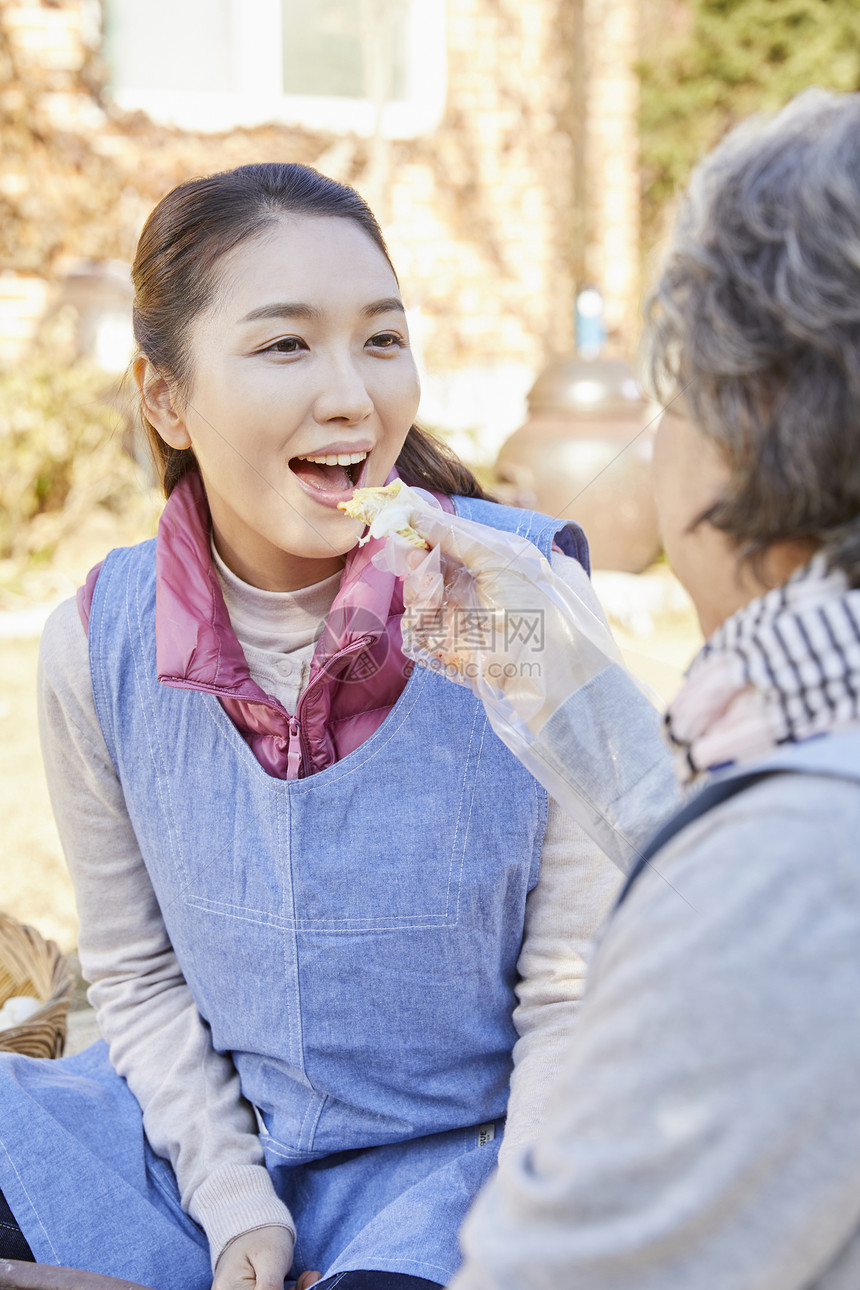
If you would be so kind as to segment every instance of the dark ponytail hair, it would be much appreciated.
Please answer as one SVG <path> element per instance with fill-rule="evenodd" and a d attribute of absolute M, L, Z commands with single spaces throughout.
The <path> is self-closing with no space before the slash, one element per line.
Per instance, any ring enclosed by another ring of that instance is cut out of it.
<path fill-rule="evenodd" d="M 363 198 L 354 190 L 300 164 L 268 163 L 245 166 L 187 182 L 170 191 L 153 210 L 142 231 L 132 270 L 135 298 L 133 312 L 134 335 L 139 349 L 163 377 L 172 380 L 180 390 L 189 388 L 191 375 L 190 324 L 210 304 L 217 286 L 217 267 L 223 256 L 285 214 L 350 218 L 370 238 L 394 271 L 379 225 Z M 479 483 L 453 453 L 425 430 L 411 426 L 397 462 L 398 470 L 408 482 L 441 492 L 486 497 Z M 165 495 L 169 496 L 179 479 L 197 464 L 192 449 L 175 449 L 166 443 L 144 415 L 143 423 Z"/>

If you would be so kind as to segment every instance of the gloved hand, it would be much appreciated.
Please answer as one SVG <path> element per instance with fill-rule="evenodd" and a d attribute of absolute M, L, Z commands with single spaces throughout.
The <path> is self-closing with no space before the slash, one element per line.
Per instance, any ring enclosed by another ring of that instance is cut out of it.
<path fill-rule="evenodd" d="M 459 683 L 466 683 L 499 718 L 528 728 L 534 736 L 569 696 L 609 665 L 620 663 L 620 653 L 594 598 L 589 605 L 555 574 L 532 542 L 435 509 L 412 514 L 412 524 L 432 547 L 429 553 L 407 547 L 395 535 L 386 545 L 404 578 L 404 646 L 408 655 Z"/>
<path fill-rule="evenodd" d="M 619 652 L 583 571 L 582 588 L 590 603 L 559 578 L 531 541 L 443 512 L 434 498 L 419 489 L 402 489 L 400 498 L 416 499 L 408 519 L 432 549 L 421 551 L 392 534 L 374 563 L 394 571 L 404 579 L 404 652 L 423 665 L 471 688 L 494 718 L 535 735 L 569 696 L 611 664 L 621 663 Z"/>
<path fill-rule="evenodd" d="M 404 578 L 403 652 L 420 664 L 472 689 L 483 702 L 494 731 L 528 769 L 623 869 L 629 868 L 639 850 L 680 803 L 669 753 L 660 736 L 658 715 L 628 673 L 586 575 L 572 566 L 570 583 L 561 579 L 529 541 L 444 512 L 429 494 L 410 489 L 415 499 L 409 522 L 432 549 L 421 551 L 393 535 L 373 561 Z"/>

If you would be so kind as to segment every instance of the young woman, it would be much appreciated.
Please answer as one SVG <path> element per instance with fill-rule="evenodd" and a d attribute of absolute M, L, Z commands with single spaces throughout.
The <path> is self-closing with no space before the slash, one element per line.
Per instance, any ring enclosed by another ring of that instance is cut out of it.
<path fill-rule="evenodd" d="M 336 508 L 355 486 L 381 485 L 398 471 L 471 520 L 524 535 L 587 598 L 584 542 L 577 526 L 490 503 L 466 470 L 413 425 L 419 391 L 398 284 L 374 217 L 355 192 L 298 165 L 256 165 L 182 185 L 160 202 L 143 231 L 134 268 L 137 387 L 168 497 L 157 540 L 111 554 L 47 626 L 42 649 L 41 714 L 46 773 L 79 904 L 81 962 L 106 1042 L 59 1064 L 8 1058 L 0 1066 L 0 1188 L 6 1198 L 0 1250 L 179 1290 L 215 1286 L 280 1286 L 285 1277 L 379 1290 L 446 1284 L 458 1265 L 456 1229 L 494 1165 L 508 1112 L 507 1140 L 528 1137 L 540 1117 L 543 1090 L 581 990 L 586 946 L 617 885 L 617 870 L 496 739 L 473 695 L 407 663 L 400 649 L 401 594 L 396 578 L 371 564 L 378 542 L 357 546 L 362 527 Z"/>

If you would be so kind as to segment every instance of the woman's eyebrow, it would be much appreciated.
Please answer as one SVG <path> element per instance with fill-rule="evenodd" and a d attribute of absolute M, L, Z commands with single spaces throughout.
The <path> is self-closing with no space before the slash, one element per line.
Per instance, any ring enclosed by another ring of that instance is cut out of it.
<path fill-rule="evenodd" d="M 250 312 L 239 321 L 243 323 L 267 319 L 286 318 L 298 318 L 316 321 L 322 319 L 322 311 L 312 305 L 296 302 L 282 302 L 260 307 Z"/>
<path fill-rule="evenodd" d="M 390 297 L 375 302 L 364 307 L 361 311 L 362 315 L 366 317 L 373 317 L 385 313 L 393 311 L 397 311 L 405 314 L 405 308 L 401 300 L 395 297 Z"/>
<path fill-rule="evenodd" d="M 270 305 L 262 306 L 250 312 L 238 321 L 242 323 L 281 318 L 297 318 L 319 322 L 323 317 L 323 311 L 312 305 L 299 302 L 278 302 Z M 405 307 L 398 297 L 389 297 L 371 303 L 363 307 L 360 312 L 365 317 L 372 317 L 392 311 L 405 312 Z"/>

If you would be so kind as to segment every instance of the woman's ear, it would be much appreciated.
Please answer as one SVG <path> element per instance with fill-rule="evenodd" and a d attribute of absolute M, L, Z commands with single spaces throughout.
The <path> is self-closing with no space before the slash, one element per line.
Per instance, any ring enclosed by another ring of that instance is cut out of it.
<path fill-rule="evenodd" d="M 192 446 L 184 418 L 176 406 L 175 394 L 166 380 L 145 356 L 141 355 L 134 360 L 133 367 L 134 378 L 139 391 L 145 416 L 165 442 L 175 449 L 185 449 Z"/>

